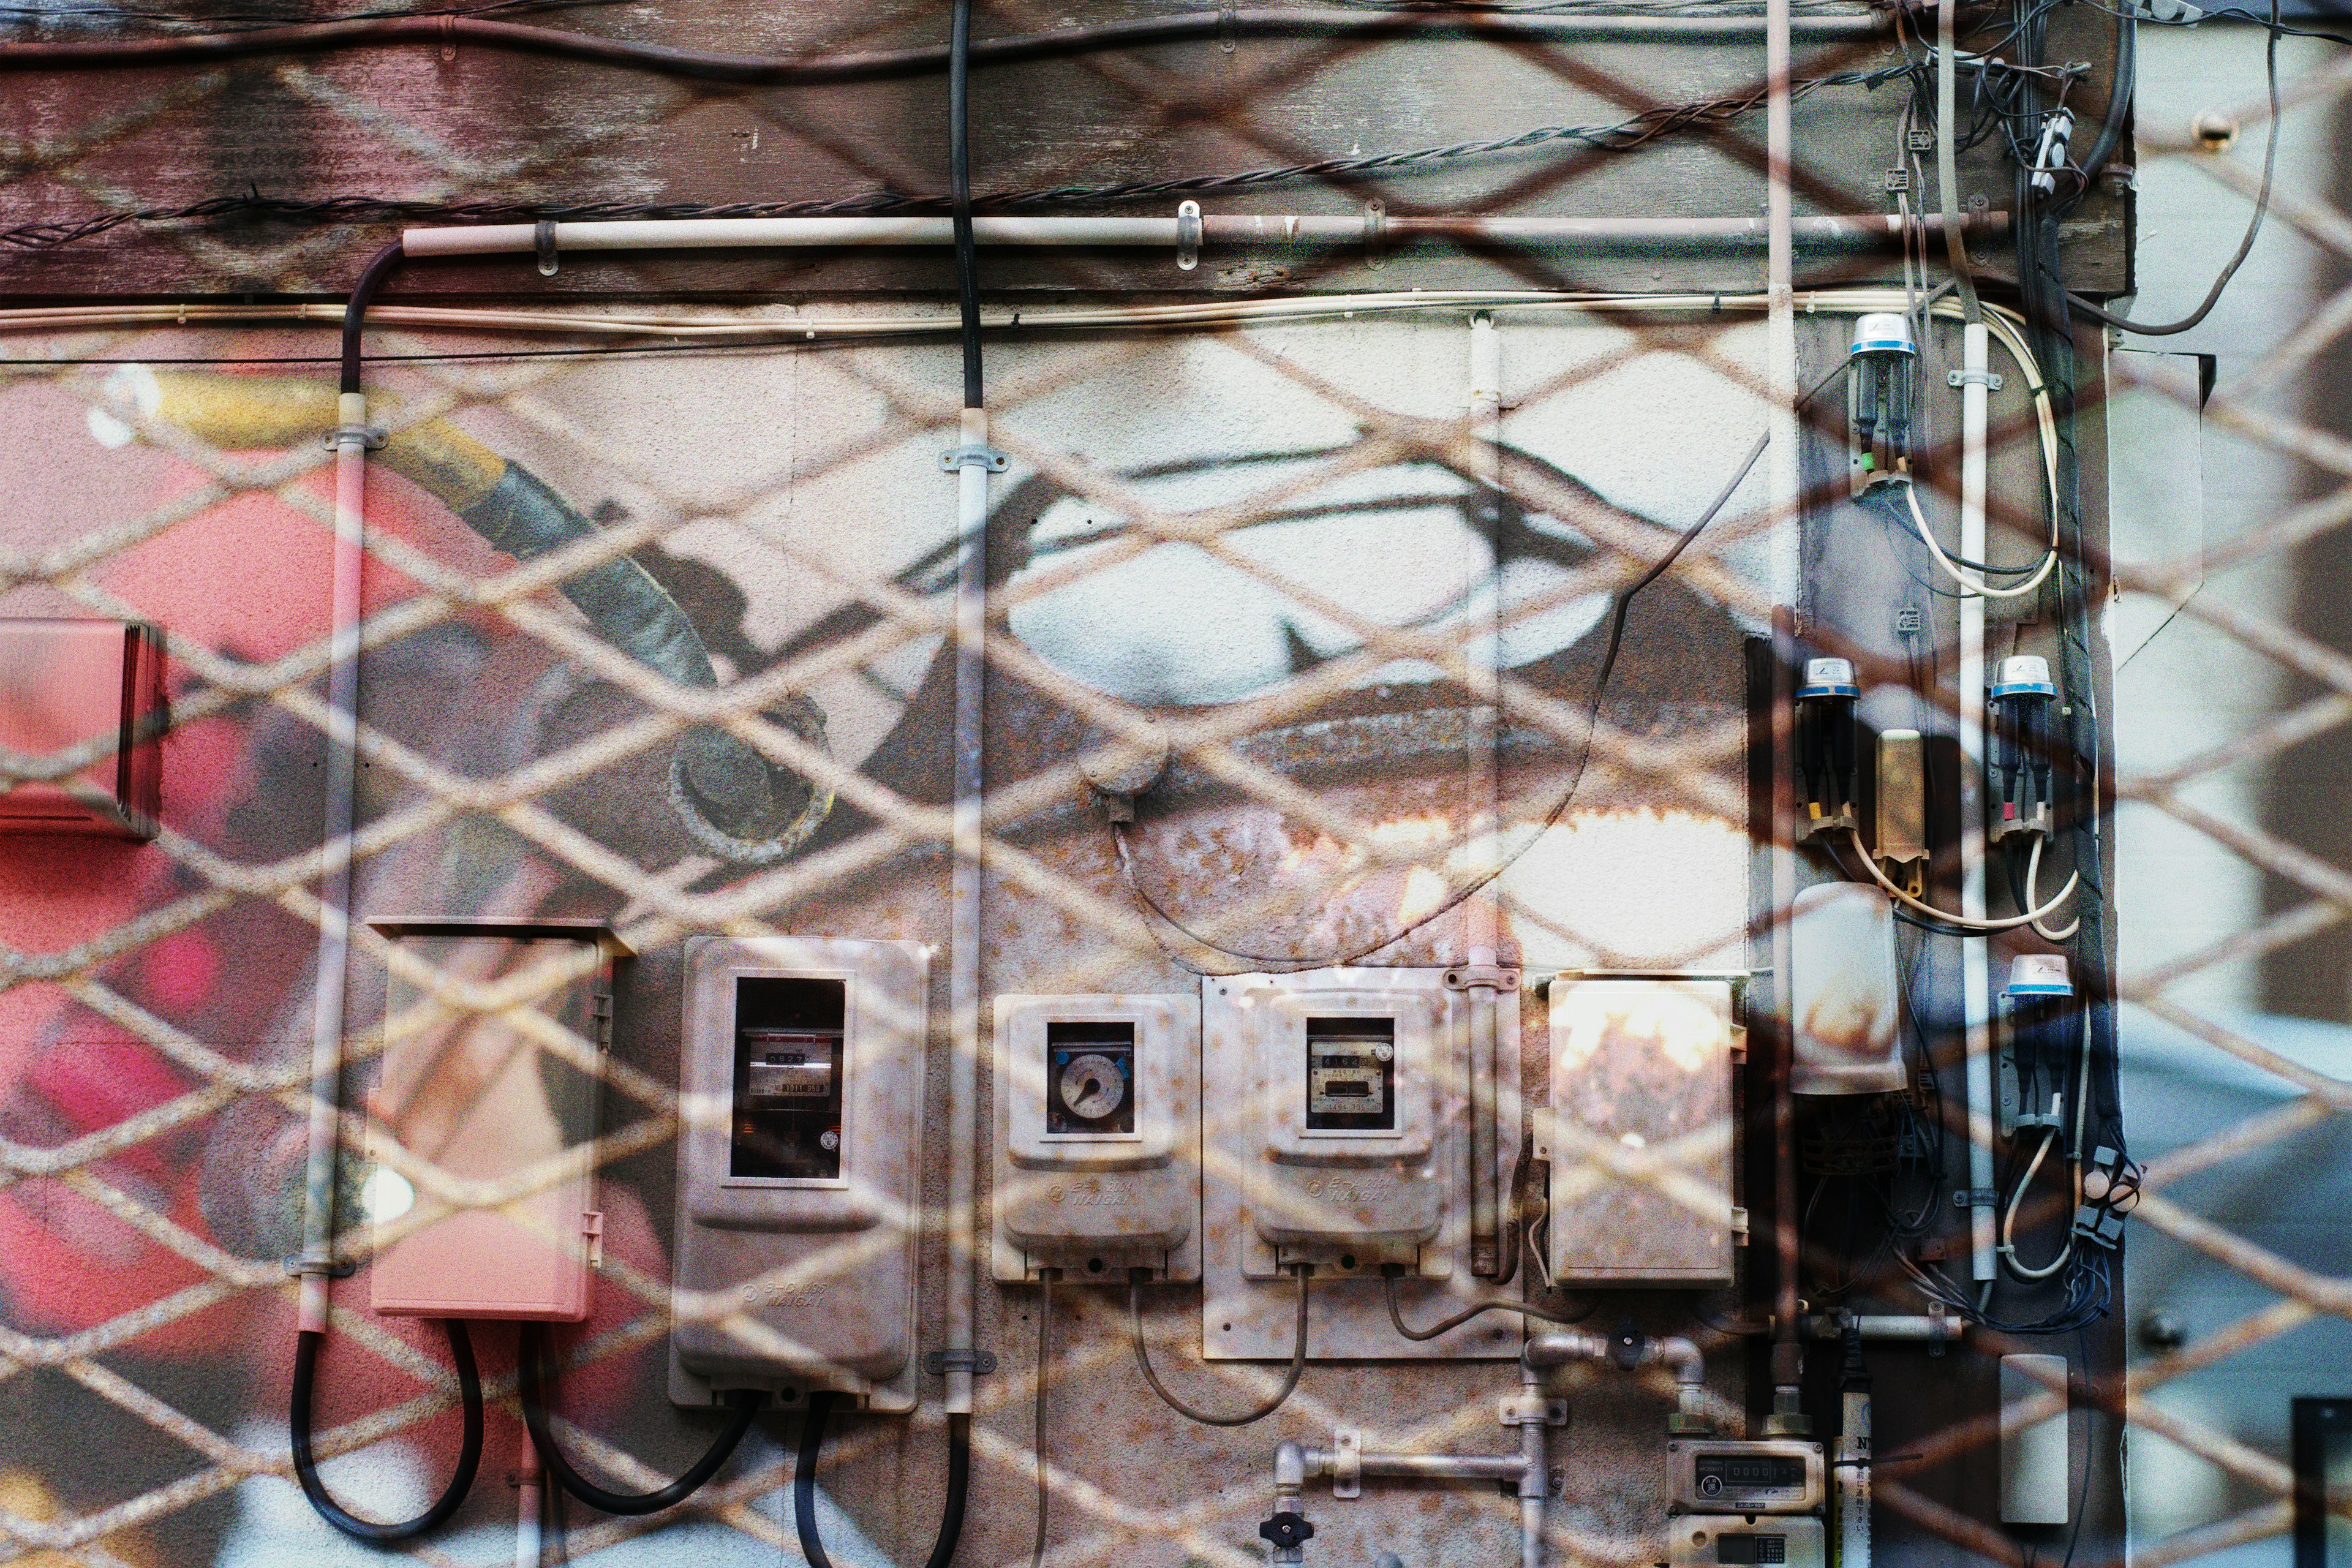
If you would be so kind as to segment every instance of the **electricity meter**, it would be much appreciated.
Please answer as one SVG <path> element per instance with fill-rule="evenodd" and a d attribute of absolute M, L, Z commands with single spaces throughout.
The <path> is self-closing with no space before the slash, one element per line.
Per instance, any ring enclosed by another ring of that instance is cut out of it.
<path fill-rule="evenodd" d="M 732 1390 L 832 1390 L 861 1396 L 873 1410 L 911 1410 L 915 1396 L 915 1266 L 919 1230 L 919 1133 L 927 1035 L 929 949 L 915 942 L 791 937 L 738 941 L 704 936 L 687 944 L 670 1392 L 678 1405 L 707 1405 Z"/>
<path fill-rule="evenodd" d="M 360 1188 L 376 1253 L 369 1276 L 372 1309 L 387 1315 L 578 1321 L 588 1313 L 591 1269 L 602 1261 L 602 1216 L 595 1198 L 598 1095 L 611 1019 L 611 963 L 629 952 L 602 925 L 423 920 L 373 922 L 397 948 L 389 976 L 380 1080 L 369 1097 L 371 1170 Z"/>
<path fill-rule="evenodd" d="M 1199 1279 L 1199 1068 L 1197 1001 L 1187 995 L 1004 995 L 995 1000 L 996 1157 L 992 1192 L 996 1229 L 992 1271 L 999 1280 L 1032 1279 L 1040 1268 L 1061 1268 L 1066 1279 L 1127 1280 L 1137 1267 L 1166 1280 Z"/>

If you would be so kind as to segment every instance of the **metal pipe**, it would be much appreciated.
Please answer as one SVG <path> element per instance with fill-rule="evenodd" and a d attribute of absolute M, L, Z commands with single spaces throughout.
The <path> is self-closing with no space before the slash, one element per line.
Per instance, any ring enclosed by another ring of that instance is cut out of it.
<path fill-rule="evenodd" d="M 1525 1469 L 1523 1455 L 1487 1455 L 1366 1451 L 1360 1458 L 1360 1470 L 1364 1476 L 1444 1481 L 1517 1480 Z"/>
<path fill-rule="evenodd" d="M 324 1333 L 328 1325 L 329 1282 L 334 1266 L 333 1245 L 351 879 L 350 843 L 355 814 L 355 726 L 359 690 L 359 644 L 364 538 L 366 401 L 363 394 L 344 392 L 338 397 L 335 488 L 325 791 L 302 1249 L 297 1264 L 301 1276 L 297 1331 Z"/>
<path fill-rule="evenodd" d="M 1202 242 L 1219 245 L 1339 245 L 1427 238 L 1454 238 L 1519 243 L 1651 246 L 1665 243 L 1765 245 L 1769 240 L 1769 223 L 1753 217 L 1373 216 L 1355 215 L 1227 215 L 1201 218 Z M 948 246 L 953 244 L 953 220 L 947 216 L 843 216 L 555 222 L 551 226 L 556 253 L 722 247 L 759 248 Z M 1176 248 L 1181 220 L 1173 216 L 982 216 L 973 218 L 975 241 L 995 246 Z M 407 229 L 401 243 L 409 258 L 530 254 L 539 249 L 539 225 L 511 224 Z M 1787 237 L 1820 243 L 1898 240 L 1904 231 L 1899 215 L 1818 215 L 1790 220 Z M 1958 223 L 1997 232 L 2007 226 L 2006 212 L 1963 216 Z"/>
<path fill-rule="evenodd" d="M 541 1568 L 543 1552 L 542 1526 L 544 1471 L 535 1441 L 523 1443 L 517 1468 L 517 1528 L 514 1560 L 515 1568 Z"/>
<path fill-rule="evenodd" d="M 976 1326 L 977 1095 L 980 1050 L 984 776 L 982 766 L 982 721 L 985 683 L 986 527 L 988 512 L 988 416 L 983 408 L 962 409 L 957 462 L 959 558 L 954 615 L 955 697 L 950 942 L 951 1055 L 949 1100 L 948 1272 L 945 1286 L 945 1331 L 950 1350 L 969 1352 L 974 1349 Z M 969 1362 L 951 1357 L 946 1374 L 945 1410 L 950 1415 L 970 1415 L 973 1406 L 973 1374 Z"/>
<path fill-rule="evenodd" d="M 1774 801 L 1770 856 L 1775 1040 L 1773 1044 L 1775 1317 L 1780 1327 L 1770 1353 L 1774 1407 L 1764 1426 L 1767 1436 L 1801 1435 L 1807 1427 L 1801 1409 L 1802 1344 L 1797 1334 L 1799 1246 L 1795 1193 L 1793 1108 L 1789 1058 L 1794 1039 L 1789 918 L 1796 894 L 1796 865 L 1788 795 L 1791 760 L 1784 756 L 1792 721 L 1790 679 L 1798 658 L 1795 608 L 1803 578 L 1793 295 L 1794 217 L 1790 185 L 1793 152 L 1790 0 L 1768 0 L 1766 35 L 1768 190 L 1767 195 L 1767 359 L 1770 429 L 1768 468 L 1774 642 Z"/>
<path fill-rule="evenodd" d="M 1468 401 L 1474 427 L 1476 472 L 1490 545 L 1483 603 L 1485 657 L 1470 659 L 1470 705 L 1465 735 L 1469 858 L 1474 876 L 1490 879 L 1497 868 L 1498 758 L 1503 574 L 1503 496 L 1501 481 L 1501 355 L 1492 312 L 1480 311 L 1471 321 Z M 1496 1083 L 1500 915 L 1497 890 L 1489 879 L 1467 900 L 1465 911 L 1470 1171 L 1471 1263 L 1474 1276 L 1492 1278 L 1502 1272 L 1496 1177 L 1497 1110 Z"/>
<path fill-rule="evenodd" d="M 1958 1342 L 1966 1337 L 1966 1321 L 1955 1314 L 1933 1313 L 1929 1314 L 1859 1314 L 1849 1317 L 1833 1314 L 1819 1314 L 1807 1318 L 1804 1330 L 1808 1337 L 1818 1340 L 1835 1340 L 1843 1337 L 1849 1325 L 1865 1341 L 1884 1341 L 1938 1344 Z"/>

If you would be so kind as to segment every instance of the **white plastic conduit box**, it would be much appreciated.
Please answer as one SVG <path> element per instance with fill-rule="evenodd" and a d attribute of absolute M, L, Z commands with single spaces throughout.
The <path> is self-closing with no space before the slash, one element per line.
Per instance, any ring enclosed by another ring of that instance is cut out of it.
<path fill-rule="evenodd" d="M 1536 1115 L 1535 1158 L 1549 1162 L 1549 1263 L 1556 1279 L 1598 1284 L 1717 1285 L 1733 1281 L 1736 1235 L 1742 1221 L 1733 1194 L 1733 1065 L 1743 1046 L 1733 976 L 1562 973 L 1549 982 L 1550 1104 Z"/>
<path fill-rule="evenodd" d="M 630 951 L 601 924 L 539 921 L 404 920 L 370 922 L 397 948 L 389 970 L 381 1078 L 368 1098 L 370 1170 L 360 1188 L 372 1231 L 371 1305 L 380 1314 L 578 1322 L 588 1315 L 591 1272 L 603 1259 L 595 1158 L 601 1080 L 610 1037 L 613 963 Z"/>
<path fill-rule="evenodd" d="M 1517 1356 L 1519 1328 L 1485 1318 L 1426 1343 L 1404 1340 L 1389 1323 L 1381 1282 L 1383 1265 L 1403 1269 L 1399 1297 L 1409 1321 L 1428 1322 L 1486 1293 L 1469 1268 L 1470 1068 L 1473 1006 L 1495 1007 L 1496 1191 L 1505 1191 L 1521 1143 L 1517 990 L 1484 995 L 1447 985 L 1448 970 L 1356 968 L 1212 977 L 1202 980 L 1204 1354 L 1211 1359 L 1288 1359 L 1295 1331 L 1295 1267 L 1314 1268 L 1309 1355 L 1328 1359 L 1445 1359 Z"/>
<path fill-rule="evenodd" d="M 86 764 L 59 779 L 0 780 L 0 833 L 87 835 L 145 839 L 154 836 L 160 793 L 161 733 L 166 715 L 162 634 L 147 624 L 89 619 L 0 618 L 0 748 L 37 760 L 70 755 L 89 757 Z"/>
<path fill-rule="evenodd" d="M 1125 1282 L 1139 1267 L 1165 1281 L 1200 1278 L 1199 1005 L 1192 995 L 1000 995 L 995 999 L 994 1065 L 996 1150 L 992 1193 L 995 1226 L 991 1271 L 999 1280 L 1034 1279 L 1041 1268 L 1057 1268 L 1067 1279 Z"/>
<path fill-rule="evenodd" d="M 703 936 L 687 943 L 669 1391 L 677 1405 L 707 1405 L 733 1390 L 830 1390 L 855 1395 L 875 1411 L 910 1412 L 917 1402 L 916 1271 L 919 1233 L 919 1120 L 924 1093 L 929 948 L 915 942 L 785 937 L 741 941 Z"/>

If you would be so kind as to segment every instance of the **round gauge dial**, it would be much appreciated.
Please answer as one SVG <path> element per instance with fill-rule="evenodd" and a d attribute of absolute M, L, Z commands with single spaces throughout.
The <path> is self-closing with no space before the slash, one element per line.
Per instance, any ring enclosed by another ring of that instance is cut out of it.
<path fill-rule="evenodd" d="M 1061 1070 L 1056 1088 L 1064 1105 L 1073 1116 L 1087 1121 L 1097 1121 L 1115 1113 L 1125 1100 L 1128 1084 L 1118 1063 L 1108 1057 L 1096 1052 L 1076 1056 Z"/>

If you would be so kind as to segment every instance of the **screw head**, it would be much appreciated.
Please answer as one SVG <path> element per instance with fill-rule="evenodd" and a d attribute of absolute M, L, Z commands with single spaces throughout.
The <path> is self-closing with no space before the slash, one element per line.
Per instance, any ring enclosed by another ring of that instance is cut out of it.
<path fill-rule="evenodd" d="M 2233 143 L 2240 132 L 2239 123 L 2234 118 L 2221 110 L 2209 109 L 2199 112 L 2191 121 L 2190 132 L 2206 151 L 2215 153 L 2225 151 Z"/>
<path fill-rule="evenodd" d="M 2140 1337 L 2144 1345 L 2151 1350 L 2167 1352 L 2178 1351 L 2185 1345 L 2189 1337 L 2189 1328 L 2184 1319 L 2176 1312 L 2160 1310 L 2147 1313 L 2140 1322 Z"/>

